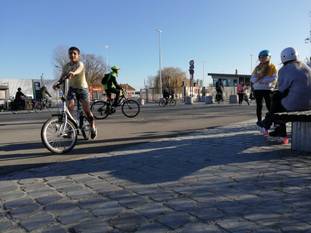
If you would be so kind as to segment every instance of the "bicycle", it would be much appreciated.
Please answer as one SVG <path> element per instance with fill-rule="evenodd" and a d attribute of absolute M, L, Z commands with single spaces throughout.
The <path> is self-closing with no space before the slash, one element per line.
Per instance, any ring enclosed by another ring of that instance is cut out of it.
<path fill-rule="evenodd" d="M 101 120 L 101 119 L 105 119 L 110 115 L 111 115 L 116 112 L 116 108 L 121 105 L 121 108 L 123 115 L 129 118 L 133 118 L 137 116 L 140 112 L 140 107 L 139 103 L 135 100 L 127 98 L 127 94 L 125 90 L 121 89 L 121 94 L 117 104 L 117 106 L 113 106 L 112 101 L 112 100 L 105 101 L 99 100 L 95 101 L 91 106 L 91 110 L 95 118 Z"/>
<path fill-rule="evenodd" d="M 61 154 L 69 152 L 74 148 L 76 144 L 78 139 L 78 135 L 82 135 L 85 140 L 88 140 L 90 137 L 90 125 L 85 116 L 82 109 L 81 109 L 79 101 L 77 101 L 77 116 L 75 119 L 68 109 L 66 99 L 68 92 L 68 76 L 62 82 L 64 83 L 63 92 L 61 99 L 62 101 L 62 109 L 59 114 L 52 114 L 52 117 L 47 120 L 43 125 L 41 131 L 41 138 L 42 142 L 47 149 L 53 153 Z M 57 84 L 60 86 L 61 82 Z"/>
<path fill-rule="evenodd" d="M 50 101 L 46 98 L 45 98 L 41 100 L 34 100 L 33 103 L 33 109 L 35 112 L 42 111 L 44 109 L 48 109 L 52 106 L 51 105 Z"/>
<path fill-rule="evenodd" d="M 167 99 L 163 98 L 160 99 L 159 104 L 160 107 L 164 107 L 169 105 L 170 106 L 176 106 L 177 103 L 175 99 L 171 97 Z"/>

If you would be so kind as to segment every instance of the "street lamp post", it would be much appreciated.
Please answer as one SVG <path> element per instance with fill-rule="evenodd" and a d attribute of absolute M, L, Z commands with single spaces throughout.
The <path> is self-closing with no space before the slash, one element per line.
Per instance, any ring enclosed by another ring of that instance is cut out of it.
<path fill-rule="evenodd" d="M 158 38 L 159 54 L 159 87 L 160 97 L 162 93 L 162 55 L 161 40 L 161 35 L 162 31 L 161 29 L 157 29 L 158 34 Z"/>
<path fill-rule="evenodd" d="M 109 62 L 108 57 L 109 59 L 108 54 L 110 46 L 109 45 L 105 45 L 106 55 L 105 59 L 106 61 L 106 66 L 108 67 L 109 66 Z"/>
<path fill-rule="evenodd" d="M 253 71 L 253 54 L 250 54 L 250 60 L 251 70 L 251 74 Z"/>
<path fill-rule="evenodd" d="M 205 65 L 206 61 L 202 61 L 203 68 L 202 66 L 203 71 L 202 76 L 203 74 L 202 79 L 203 85 L 204 87 L 205 79 Z"/>
<path fill-rule="evenodd" d="M 310 43 L 311 45 L 311 10 L 309 13 L 310 21 L 310 23 L 309 36 L 305 39 L 305 43 Z M 309 62 L 311 63 L 311 55 L 310 58 Z"/>

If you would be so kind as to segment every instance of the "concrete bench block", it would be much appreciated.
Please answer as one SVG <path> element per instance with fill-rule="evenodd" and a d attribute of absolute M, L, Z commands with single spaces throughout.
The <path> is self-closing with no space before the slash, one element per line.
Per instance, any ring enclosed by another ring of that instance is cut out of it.
<path fill-rule="evenodd" d="M 229 99 L 229 103 L 231 104 L 235 104 L 238 103 L 238 96 L 236 95 L 230 95 Z"/>
<path fill-rule="evenodd" d="M 292 125 L 292 144 L 291 146 L 293 151 L 304 152 L 311 152 L 311 145 L 310 141 L 311 135 L 311 122 L 293 122 Z"/>
<path fill-rule="evenodd" d="M 185 99 L 185 104 L 190 104 L 190 105 L 194 103 L 194 98 L 190 96 L 187 96 Z"/>
<path fill-rule="evenodd" d="M 211 96 L 205 96 L 205 103 L 208 104 L 212 104 L 213 102 L 213 97 Z"/>

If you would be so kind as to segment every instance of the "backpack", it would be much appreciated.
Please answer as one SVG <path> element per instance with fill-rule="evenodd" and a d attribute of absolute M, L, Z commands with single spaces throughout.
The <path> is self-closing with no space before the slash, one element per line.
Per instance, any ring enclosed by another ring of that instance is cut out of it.
<path fill-rule="evenodd" d="M 110 79 L 111 74 L 109 73 L 110 74 L 105 74 L 105 75 L 102 80 L 102 82 L 101 80 L 102 85 L 106 87 L 108 83 L 108 82 Z"/>

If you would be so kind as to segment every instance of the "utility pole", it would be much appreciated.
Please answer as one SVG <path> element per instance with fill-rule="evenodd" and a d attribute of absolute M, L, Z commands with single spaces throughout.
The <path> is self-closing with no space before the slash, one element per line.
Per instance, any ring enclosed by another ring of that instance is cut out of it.
<path fill-rule="evenodd" d="M 202 64 L 203 73 L 202 74 L 202 79 L 203 85 L 204 87 L 205 79 L 205 65 L 206 61 L 203 61 Z"/>
<path fill-rule="evenodd" d="M 109 54 L 108 54 L 110 46 L 109 45 L 105 45 L 105 49 L 106 53 L 105 60 L 107 68 L 109 67 L 109 59 L 108 61 L 109 57 Z"/>
<path fill-rule="evenodd" d="M 251 75 L 253 71 L 253 54 L 250 54 L 250 59 L 251 71 Z"/>
<path fill-rule="evenodd" d="M 311 44 L 311 12 L 310 10 L 309 15 L 310 21 L 309 34 L 307 38 L 305 39 L 305 43 L 308 44 L 308 43 Z M 311 64 L 311 56 L 310 54 L 309 61 Z"/>
<path fill-rule="evenodd" d="M 162 94 L 162 55 L 161 40 L 161 35 L 162 31 L 161 29 L 157 29 L 158 34 L 158 38 L 159 54 L 159 93 L 161 97 Z"/>

